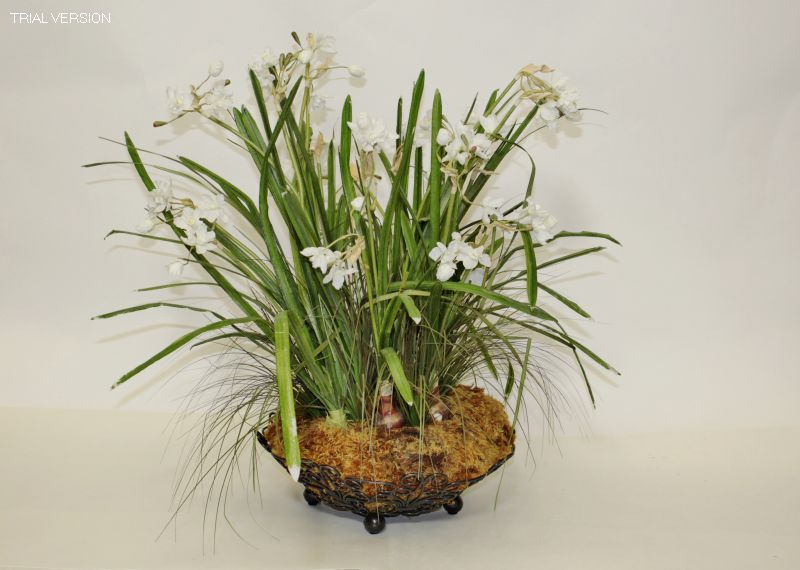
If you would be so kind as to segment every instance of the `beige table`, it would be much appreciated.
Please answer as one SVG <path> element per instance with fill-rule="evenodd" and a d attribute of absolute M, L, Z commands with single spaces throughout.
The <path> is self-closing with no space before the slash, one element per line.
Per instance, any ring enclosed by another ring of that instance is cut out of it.
<path fill-rule="evenodd" d="M 229 500 L 229 514 L 248 544 L 223 525 L 217 532 L 215 552 L 209 539 L 202 540 L 202 508 L 198 501 L 156 542 L 157 534 L 167 519 L 175 457 L 171 449 L 165 454 L 167 415 L 128 413 L 0 409 L 0 568 L 138 569 L 161 568 L 322 568 L 483 569 L 487 568 L 596 569 L 798 569 L 800 561 L 800 429 L 560 439 L 560 451 L 553 446 L 537 444 L 538 467 L 534 470 L 519 453 L 505 472 L 496 511 L 492 508 L 499 479 L 497 475 L 466 493 L 464 510 L 453 518 L 443 512 L 417 519 L 390 519 L 386 531 L 377 537 L 366 534 L 359 519 L 304 504 L 300 490 L 264 455 L 261 462 L 263 507 L 240 491 Z"/>

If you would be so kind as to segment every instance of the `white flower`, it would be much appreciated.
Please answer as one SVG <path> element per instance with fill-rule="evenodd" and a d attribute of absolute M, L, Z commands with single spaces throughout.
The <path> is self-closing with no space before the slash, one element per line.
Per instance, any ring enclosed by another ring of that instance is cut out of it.
<path fill-rule="evenodd" d="M 562 115 L 571 120 L 576 120 L 580 119 L 580 112 L 578 106 L 578 95 L 576 89 L 568 88 L 566 84 L 567 77 L 560 77 L 551 84 L 552 97 L 539 105 L 538 116 L 552 130 L 557 129 L 557 121 Z"/>
<path fill-rule="evenodd" d="M 309 258 L 313 267 L 320 270 L 323 274 L 327 273 L 330 266 L 340 259 L 342 255 L 341 252 L 336 252 L 324 247 L 307 247 L 302 250 L 301 254 Z"/>
<path fill-rule="evenodd" d="M 224 68 L 224 63 L 221 61 L 215 61 L 210 63 L 208 68 L 208 72 L 209 76 L 214 77 L 218 77 L 222 72 Z"/>
<path fill-rule="evenodd" d="M 462 262 L 465 269 L 470 270 L 476 268 L 479 263 L 487 267 L 491 264 L 491 260 L 488 254 L 484 253 L 484 246 L 479 246 L 475 247 L 465 243 L 461 242 L 459 250 L 455 260 Z"/>
<path fill-rule="evenodd" d="M 382 120 L 371 117 L 365 113 L 360 113 L 355 121 L 348 122 L 348 126 L 350 127 L 360 149 L 366 152 L 389 152 L 394 150 L 394 142 L 397 137 L 396 133 L 388 131 Z"/>
<path fill-rule="evenodd" d="M 357 268 L 348 266 L 343 259 L 337 259 L 332 266 L 323 280 L 323 284 L 331 283 L 338 291 L 343 285 L 346 278 L 357 272 Z M 341 257 L 341 252 L 337 252 Z"/>
<path fill-rule="evenodd" d="M 489 158 L 492 142 L 484 133 L 475 133 L 474 128 L 470 125 L 462 123 L 456 123 L 453 127 L 453 132 L 448 134 L 450 140 L 445 146 L 445 152 L 444 161 L 450 161 L 455 160 L 461 164 L 466 164 L 471 153 L 483 159 Z M 447 139 L 440 131 L 437 141 Z"/>
<path fill-rule="evenodd" d="M 232 95 L 222 82 L 221 82 L 203 95 L 201 99 L 201 110 L 204 114 L 221 118 L 225 118 L 228 108 L 232 106 Z"/>
<path fill-rule="evenodd" d="M 437 268 L 436 276 L 439 281 L 447 281 L 452 277 L 457 269 L 457 263 L 455 259 L 456 253 L 453 248 L 447 246 L 439 241 L 429 254 L 429 256 L 432 260 L 440 262 Z"/>
<path fill-rule="evenodd" d="M 313 71 L 322 70 L 326 69 L 329 65 L 336 50 L 333 46 L 336 40 L 332 36 L 323 34 L 308 34 L 306 47 L 297 52 L 297 60 L 303 64 L 308 64 Z"/>
<path fill-rule="evenodd" d="M 178 227 L 188 232 L 192 230 L 193 227 L 199 224 L 203 224 L 201 220 L 202 216 L 200 211 L 194 208 L 188 207 L 184 207 L 181 211 L 181 215 L 174 219 L 174 224 Z"/>
<path fill-rule="evenodd" d="M 214 241 L 216 236 L 214 231 L 210 231 L 205 224 L 201 221 L 192 226 L 186 232 L 186 236 L 183 241 L 192 248 L 193 246 L 198 254 L 203 254 L 217 247 Z"/>
<path fill-rule="evenodd" d="M 182 88 L 168 87 L 166 91 L 167 105 L 168 112 L 175 117 L 186 112 L 192 111 L 194 107 L 194 96 L 191 89 L 186 87 Z"/>
<path fill-rule="evenodd" d="M 474 269 L 480 264 L 488 267 L 492 263 L 489 255 L 484 252 L 483 246 L 476 247 L 464 242 L 459 232 L 453 232 L 451 236 L 451 241 L 446 247 L 441 241 L 429 252 L 429 257 L 433 260 L 439 262 L 436 275 L 438 280 L 443 281 L 449 280 L 457 270 L 459 261 L 468 270 Z"/>
<path fill-rule="evenodd" d="M 561 111 L 568 119 L 575 120 L 580 119 L 580 112 L 578 108 L 578 94 L 576 89 L 567 87 L 567 77 L 561 77 L 553 83 L 554 89 L 558 96 L 558 106 Z"/>
<path fill-rule="evenodd" d="M 534 237 L 537 243 L 541 244 L 545 243 L 554 237 L 550 230 L 557 222 L 556 218 L 538 205 L 528 200 L 525 207 L 519 210 L 518 217 L 519 223 L 531 226 L 530 230 Z"/>
<path fill-rule="evenodd" d="M 337 53 L 337 51 L 334 46 L 335 38 L 331 35 L 318 33 L 316 34 L 309 34 L 309 43 L 313 48 L 315 52 L 320 52 L 327 55 L 333 55 Z"/>
<path fill-rule="evenodd" d="M 358 196 L 360 197 L 357 197 L 351 201 L 351 206 L 354 210 L 358 211 L 362 211 L 363 209 L 365 200 L 363 196 Z"/>
<path fill-rule="evenodd" d="M 437 144 L 441 145 L 445 145 L 453 140 L 453 135 L 448 129 L 444 128 L 440 128 L 437 134 Z"/>
<path fill-rule="evenodd" d="M 457 264 L 452 257 L 442 258 L 437 268 L 436 276 L 439 281 L 448 281 L 454 274 L 457 268 Z"/>
<path fill-rule="evenodd" d="M 485 224 L 489 224 L 492 219 L 501 219 L 503 215 L 501 209 L 504 203 L 502 199 L 496 198 L 498 199 L 491 199 L 485 200 L 480 204 L 482 209 L 482 222 Z"/>
<path fill-rule="evenodd" d="M 480 124 L 483 128 L 486 133 L 493 133 L 497 129 L 498 125 L 498 121 L 495 115 L 489 115 L 487 116 L 481 116 L 479 119 Z"/>
<path fill-rule="evenodd" d="M 358 65 L 352 64 L 347 67 L 349 74 L 353 77 L 361 77 L 365 75 L 365 71 L 363 67 Z"/>
<path fill-rule="evenodd" d="M 174 261 L 167 265 L 168 274 L 174 277 L 181 277 L 184 267 L 188 264 L 187 260 L 179 259 Z"/>
<path fill-rule="evenodd" d="M 225 202 L 224 197 L 219 194 L 210 195 L 205 194 L 199 198 L 197 205 L 197 215 L 209 222 L 215 222 L 219 220 L 223 223 L 227 221 L 227 217 L 223 209 Z"/>
<path fill-rule="evenodd" d="M 539 118 L 546 123 L 547 127 L 553 130 L 557 129 L 557 122 L 561 115 L 555 100 L 549 100 L 539 105 L 538 114 Z"/>
<path fill-rule="evenodd" d="M 432 124 L 432 111 L 428 110 L 423 116 L 415 129 L 414 138 L 414 147 L 421 147 L 430 142 L 431 138 Z"/>
<path fill-rule="evenodd" d="M 468 149 L 482 159 L 488 159 L 491 155 L 490 149 L 492 142 L 485 134 L 480 133 L 473 136 Z"/>
<path fill-rule="evenodd" d="M 314 54 L 313 50 L 307 48 L 300 51 L 297 56 L 298 61 L 304 64 L 308 64 L 311 60 Z"/>
<path fill-rule="evenodd" d="M 156 215 L 169 209 L 170 203 L 172 196 L 172 184 L 170 179 L 162 179 L 155 182 L 155 188 L 148 193 L 148 200 L 146 208 L 151 217 L 156 217 Z"/>
<path fill-rule="evenodd" d="M 268 90 L 272 88 L 272 84 L 275 78 L 270 72 L 270 68 L 278 66 L 279 60 L 279 55 L 275 53 L 269 48 L 268 48 L 263 52 L 249 65 L 250 69 L 254 72 L 261 82 L 263 87 Z"/>

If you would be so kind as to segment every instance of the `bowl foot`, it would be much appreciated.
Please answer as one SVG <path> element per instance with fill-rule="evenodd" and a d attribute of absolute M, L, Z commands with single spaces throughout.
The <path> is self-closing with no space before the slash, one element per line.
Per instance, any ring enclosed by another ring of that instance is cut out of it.
<path fill-rule="evenodd" d="M 448 514 L 453 515 L 457 514 L 463 507 L 463 501 L 459 495 L 454 500 L 449 503 L 444 504 L 443 507 Z"/>
<path fill-rule="evenodd" d="M 385 529 L 386 524 L 385 517 L 378 513 L 369 513 L 364 519 L 364 526 L 367 531 L 371 534 L 377 534 L 381 532 Z"/>
<path fill-rule="evenodd" d="M 306 488 L 303 493 L 303 497 L 310 506 L 314 506 L 320 503 L 320 499 L 312 492 Z"/>

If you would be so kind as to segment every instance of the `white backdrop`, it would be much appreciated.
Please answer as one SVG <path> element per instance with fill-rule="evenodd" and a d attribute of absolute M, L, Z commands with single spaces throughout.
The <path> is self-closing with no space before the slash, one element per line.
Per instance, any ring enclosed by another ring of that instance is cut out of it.
<path fill-rule="evenodd" d="M 184 373 L 162 390 L 163 381 L 188 361 L 176 358 L 112 393 L 107 389 L 114 379 L 199 320 L 167 311 L 91 322 L 89 316 L 156 297 L 131 290 L 166 281 L 167 250 L 134 240 L 101 238 L 112 228 L 132 228 L 139 219 L 145 196 L 130 168 L 82 170 L 79 165 L 97 160 L 126 159 L 123 149 L 98 140 L 98 135 L 119 139 L 126 128 L 140 146 L 193 157 L 246 186 L 256 182 L 246 161 L 191 126 L 153 130 L 149 124 L 164 115 L 164 86 L 198 79 L 210 60 L 224 59 L 238 102 L 247 100 L 245 65 L 265 47 L 286 48 L 290 31 L 325 31 L 338 37 L 339 61 L 364 65 L 368 76 L 362 88 L 345 79 L 329 85 L 334 108 L 351 91 L 355 107 L 392 121 L 396 96 L 407 93 L 420 67 L 427 69 L 427 98 L 439 87 L 450 115 L 461 114 L 476 91 L 485 96 L 527 63 L 546 63 L 567 73 L 587 106 L 603 108 L 609 115 L 587 114 L 580 126 L 529 144 L 538 163 L 537 201 L 558 215 L 560 228 L 608 231 L 625 243 L 605 256 L 563 267 L 553 278 L 596 317 L 594 322 L 579 326 L 585 340 L 624 372 L 620 378 L 598 377 L 599 410 L 588 414 L 593 431 L 601 433 L 799 425 L 800 380 L 795 367 L 800 311 L 798 249 L 800 110 L 800 44 L 796 30 L 800 6 L 793 1 L 675 2 L 373 2 L 357 0 L 315 3 L 231 0 L 227 2 L 80 2 L 60 7 L 56 2 L 4 0 L 5 11 L 100 10 L 113 14 L 110 25 L 13 25 L 5 12 L 0 37 L 3 89 L 0 110 L 0 253 L 3 262 L 0 283 L 0 406 L 172 410 L 192 375 Z M 511 169 L 493 191 L 497 195 L 518 194 L 524 186 L 524 172 Z"/>

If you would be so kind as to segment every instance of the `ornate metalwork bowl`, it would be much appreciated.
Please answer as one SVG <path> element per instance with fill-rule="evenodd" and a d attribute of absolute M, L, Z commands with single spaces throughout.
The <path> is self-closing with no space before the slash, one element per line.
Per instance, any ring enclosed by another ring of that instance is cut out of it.
<path fill-rule="evenodd" d="M 463 505 L 460 495 L 467 488 L 484 479 L 504 464 L 514 453 L 513 447 L 511 452 L 493 465 L 483 474 L 471 479 L 451 481 L 442 473 L 428 475 L 406 474 L 397 482 L 375 481 L 345 477 L 334 467 L 319 464 L 309 459 L 302 459 L 299 481 L 305 486 L 304 497 L 310 506 L 323 503 L 337 510 L 348 511 L 364 517 L 365 528 L 373 535 L 385 529 L 385 517 L 403 516 L 414 517 L 435 511 L 441 508 L 454 515 L 460 511 Z M 256 436 L 260 444 L 286 469 L 285 459 L 273 453 L 269 443 L 261 431 L 256 431 Z"/>

